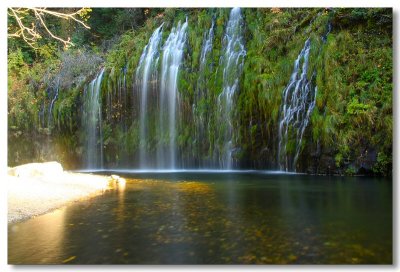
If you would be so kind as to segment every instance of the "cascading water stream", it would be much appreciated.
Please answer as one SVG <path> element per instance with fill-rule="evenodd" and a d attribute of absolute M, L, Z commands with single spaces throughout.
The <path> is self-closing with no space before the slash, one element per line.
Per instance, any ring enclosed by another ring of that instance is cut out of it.
<path fill-rule="evenodd" d="M 283 101 L 280 111 L 279 132 L 278 161 L 280 169 L 286 171 L 296 171 L 296 166 L 300 153 L 302 145 L 302 141 L 306 127 L 308 126 L 311 114 L 316 104 L 317 86 L 314 87 L 312 83 L 316 77 L 316 70 L 312 73 L 311 80 L 307 79 L 309 56 L 311 48 L 311 43 L 310 38 L 306 40 L 303 48 L 297 58 L 294 64 L 294 68 L 289 82 L 283 92 Z M 325 33 L 321 38 L 323 43 L 327 43 L 327 38 L 332 29 L 330 21 L 328 20 Z M 319 55 L 321 52 L 322 47 L 319 47 Z M 322 14 L 319 12 L 316 18 Z M 311 28 L 311 21 L 309 29 Z"/>
<path fill-rule="evenodd" d="M 157 168 L 163 168 L 174 169 L 176 166 L 176 121 L 179 117 L 177 107 L 179 98 L 178 91 L 178 78 L 179 70 L 183 57 L 183 53 L 186 40 L 188 23 L 186 18 L 185 23 L 178 22 L 178 25 L 172 29 L 168 38 L 163 47 L 163 53 L 161 71 L 161 81 L 159 107 L 159 130 L 157 150 Z"/>
<path fill-rule="evenodd" d="M 104 71 L 104 67 L 96 78 L 85 88 L 84 92 L 84 96 L 83 123 L 85 130 L 86 162 L 86 168 L 90 169 L 94 169 L 103 168 L 103 149 L 102 124 L 101 96 L 100 92 Z"/>
<path fill-rule="evenodd" d="M 122 72 L 118 79 L 118 90 L 119 96 L 118 94 L 119 99 L 119 103 L 123 114 L 120 115 L 120 120 L 119 120 L 124 126 L 125 128 L 126 124 L 125 120 L 126 118 L 127 102 L 127 95 L 126 76 L 126 72 L 127 70 L 125 66 L 124 68 L 120 69 L 122 70 Z"/>
<path fill-rule="evenodd" d="M 220 59 L 220 66 L 223 67 L 223 89 L 218 98 L 218 106 L 220 110 L 219 121 L 222 124 L 226 124 L 220 129 L 219 138 L 220 145 L 219 160 L 220 168 L 225 169 L 232 169 L 232 153 L 234 136 L 233 125 L 233 106 L 236 93 L 239 91 L 239 80 L 242 73 L 244 60 L 246 53 L 242 32 L 243 23 L 244 24 L 240 8 L 233 8 L 230 13 L 230 15 L 223 40 L 223 54 Z"/>
<path fill-rule="evenodd" d="M 208 79 L 206 75 L 206 71 L 208 63 L 208 59 L 210 58 L 212 51 L 214 35 L 214 22 L 213 20 L 209 31 L 205 31 L 202 46 L 200 57 L 199 76 L 197 81 L 196 94 L 194 98 L 194 102 L 192 107 L 193 111 L 193 116 L 195 124 L 195 128 L 194 135 L 195 140 L 196 148 L 193 148 L 193 158 L 198 157 L 198 154 L 203 154 L 204 150 L 204 145 L 209 144 L 209 132 L 207 127 L 209 123 L 209 119 L 210 109 L 201 106 L 206 104 L 205 100 L 209 97 L 208 89 L 206 86 L 209 79 Z M 206 162 L 199 159 L 198 165 L 203 167 L 206 166 Z"/>
<path fill-rule="evenodd" d="M 58 78 L 55 88 L 52 89 L 55 90 L 55 93 L 53 98 L 50 104 L 48 114 L 48 127 L 50 128 L 52 124 L 53 120 L 53 115 L 52 113 L 55 101 L 57 100 L 59 93 L 60 78 Z"/>
<path fill-rule="evenodd" d="M 157 72 L 159 57 L 159 51 L 162 38 L 162 25 L 155 30 L 152 35 L 148 43 L 144 49 L 140 59 L 138 67 L 136 73 L 136 84 L 139 88 L 140 106 L 140 115 L 139 134 L 140 138 L 139 149 L 139 165 L 141 169 L 148 168 L 149 163 L 148 160 L 147 140 L 148 136 L 148 90 L 150 86 L 152 81 L 157 80 Z"/>
<path fill-rule="evenodd" d="M 326 32 L 321 38 L 324 43 L 328 42 L 327 41 L 327 37 L 332 30 L 332 25 L 330 21 L 328 21 L 326 28 Z"/>
<path fill-rule="evenodd" d="M 210 28 L 209 31 L 204 34 L 203 42 L 202 47 L 200 58 L 200 65 L 199 72 L 201 76 L 204 70 L 207 63 L 207 57 L 212 50 L 213 45 L 214 31 L 214 22 L 213 20 Z"/>
<path fill-rule="evenodd" d="M 283 100 L 281 108 L 281 117 L 279 123 L 279 135 L 278 160 L 280 169 L 287 171 L 295 171 L 298 158 L 301 148 L 301 144 L 305 129 L 309 123 L 309 119 L 315 105 L 317 91 L 317 87 L 313 87 L 311 80 L 307 80 L 307 76 L 311 43 L 310 39 L 307 39 L 303 48 L 295 61 L 293 71 L 289 82 L 283 92 Z M 291 143 L 291 149 L 288 151 L 288 144 Z"/>

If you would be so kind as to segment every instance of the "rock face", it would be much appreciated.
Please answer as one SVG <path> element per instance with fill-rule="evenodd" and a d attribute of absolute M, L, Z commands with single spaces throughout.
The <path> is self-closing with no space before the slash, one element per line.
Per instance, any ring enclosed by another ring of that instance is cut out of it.
<path fill-rule="evenodd" d="M 59 175 L 63 173 L 63 168 L 60 163 L 56 162 L 47 162 L 43 163 L 33 163 L 21 165 L 13 168 L 9 168 L 8 173 L 8 175 L 18 177 L 30 177 L 51 176 L 55 176 Z"/>

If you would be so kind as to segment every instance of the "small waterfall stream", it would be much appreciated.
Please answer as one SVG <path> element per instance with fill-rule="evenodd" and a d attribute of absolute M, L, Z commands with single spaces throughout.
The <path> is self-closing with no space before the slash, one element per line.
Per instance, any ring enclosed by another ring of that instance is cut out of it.
<path fill-rule="evenodd" d="M 232 156 L 234 136 L 233 120 L 234 102 L 235 96 L 239 89 L 239 80 L 243 70 L 244 58 L 246 54 L 246 50 L 244 44 L 243 34 L 242 36 L 244 22 L 242 17 L 240 8 L 233 8 L 230 13 L 230 15 L 223 40 L 223 54 L 220 59 L 220 66 L 223 67 L 223 89 L 218 98 L 218 106 L 220 110 L 219 118 L 219 122 L 223 124 L 220 130 L 219 140 L 220 144 L 219 160 L 220 168 L 225 169 L 232 169 Z"/>
<path fill-rule="evenodd" d="M 101 85 L 103 77 L 104 71 L 104 67 L 96 78 L 85 88 L 84 93 L 84 97 L 82 121 L 84 127 L 85 133 L 86 150 L 85 159 L 85 165 L 87 169 L 103 168 L 103 149 L 102 124 L 101 95 L 100 97 Z"/>
<path fill-rule="evenodd" d="M 214 22 L 213 20 L 210 28 L 204 35 L 201 53 L 200 58 L 200 63 L 199 74 L 202 75 L 204 71 L 206 64 L 207 57 L 212 50 L 213 45 L 214 33 Z"/>
<path fill-rule="evenodd" d="M 310 79 L 307 78 L 310 51 L 311 49 L 311 41 L 309 37 L 303 47 L 294 64 L 294 68 L 289 82 L 283 92 L 281 108 L 280 109 L 279 132 L 278 137 L 279 141 L 278 150 L 278 162 L 280 170 L 289 171 L 296 171 L 297 162 L 302 148 L 302 141 L 305 130 L 308 126 L 311 114 L 315 107 L 318 88 L 313 83 L 316 77 L 316 70 L 313 71 Z M 327 38 L 332 29 L 331 21 L 327 21 L 326 32 L 320 37 L 323 43 L 327 43 Z M 319 12 L 316 18 L 322 14 Z M 322 46 L 318 52 L 321 53 Z M 311 28 L 311 21 L 309 29 Z"/>
<path fill-rule="evenodd" d="M 50 128 L 52 126 L 53 122 L 53 110 L 54 104 L 58 97 L 59 93 L 60 78 L 58 78 L 57 81 L 56 86 L 53 88 L 54 92 L 54 96 L 51 101 L 49 108 L 48 115 L 48 127 Z"/>
<path fill-rule="evenodd" d="M 211 110 L 209 107 L 205 109 L 204 105 L 207 105 L 207 100 L 210 95 L 207 86 L 208 79 L 206 75 L 208 63 L 208 61 L 212 53 L 214 34 L 214 21 L 212 21 L 210 29 L 204 32 L 201 52 L 200 56 L 199 75 L 197 82 L 196 93 L 194 97 L 194 102 L 192 106 L 193 115 L 195 126 L 194 137 L 196 146 L 193 150 L 193 158 L 196 158 L 199 166 L 202 167 L 206 166 L 210 168 L 210 158 L 206 161 L 197 158 L 199 154 L 203 154 L 208 151 L 210 138 L 209 140 L 210 129 L 209 126 Z"/>
<path fill-rule="evenodd" d="M 305 129 L 308 125 L 310 116 L 314 108 L 317 92 L 317 87 L 314 87 L 311 80 L 307 79 L 307 76 L 311 43 L 310 39 L 307 39 L 302 50 L 295 61 L 293 71 L 289 82 L 283 92 L 283 99 L 281 109 L 281 117 L 279 123 L 279 135 L 278 160 L 280 169 L 287 171 L 295 171 L 298 158 L 301 148 L 301 144 Z"/>
<path fill-rule="evenodd" d="M 136 73 L 136 83 L 139 87 L 140 107 L 140 118 L 139 133 L 140 137 L 139 150 L 139 167 L 143 169 L 149 167 L 148 156 L 147 140 L 148 136 L 148 114 L 149 116 L 148 107 L 148 89 L 151 88 L 151 82 L 156 81 L 158 73 L 157 72 L 159 57 L 159 52 L 162 36 L 162 30 L 163 24 L 155 30 L 152 35 L 141 56 Z"/>
<path fill-rule="evenodd" d="M 163 47 L 163 53 L 161 71 L 161 79 L 159 107 L 159 140 L 157 148 L 157 167 L 163 169 L 163 168 L 172 169 L 176 168 L 176 120 L 179 119 L 177 106 L 179 106 L 178 83 L 178 76 L 179 70 L 183 57 L 183 53 L 186 40 L 188 23 L 187 19 L 183 24 L 179 21 L 177 26 L 172 29 L 170 34 Z"/>

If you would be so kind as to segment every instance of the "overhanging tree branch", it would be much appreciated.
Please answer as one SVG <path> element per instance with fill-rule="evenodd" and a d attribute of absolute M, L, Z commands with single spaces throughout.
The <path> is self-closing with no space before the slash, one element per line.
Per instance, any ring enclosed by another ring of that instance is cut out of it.
<path fill-rule="evenodd" d="M 46 8 L 8 8 L 8 15 L 14 18 L 17 24 L 17 30 L 15 30 L 11 33 L 8 33 L 8 37 L 18 37 L 23 39 L 27 44 L 36 49 L 36 42 L 42 37 L 38 30 L 37 25 L 43 27 L 46 33 L 63 44 L 65 48 L 75 45 L 71 42 L 70 37 L 66 38 L 59 37 L 50 30 L 47 25 L 44 16 L 48 15 L 59 18 L 65 20 L 73 20 L 87 29 L 91 28 L 82 20 L 77 18 L 87 13 L 90 9 L 86 8 L 82 8 L 74 12 L 70 13 L 65 13 L 49 10 Z M 36 19 L 36 24 L 32 20 L 30 23 L 27 17 L 32 16 Z M 9 26 L 8 31 L 10 32 L 11 28 Z"/>

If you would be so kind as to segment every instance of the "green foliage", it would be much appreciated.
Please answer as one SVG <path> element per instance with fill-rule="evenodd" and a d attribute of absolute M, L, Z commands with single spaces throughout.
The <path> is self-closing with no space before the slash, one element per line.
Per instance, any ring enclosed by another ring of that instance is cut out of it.
<path fill-rule="evenodd" d="M 100 43 L 105 40 L 109 40 L 117 35 L 120 35 L 127 31 L 137 28 L 143 25 L 145 18 L 144 10 L 139 8 L 93 8 L 87 21 L 91 27 L 91 31 L 86 35 L 89 42 L 95 42 Z"/>
<path fill-rule="evenodd" d="M 27 72 L 27 66 L 24 61 L 22 52 L 20 48 L 18 48 L 17 51 L 11 52 L 8 55 L 8 72 L 10 73 L 14 73 L 20 76 Z"/>
<path fill-rule="evenodd" d="M 363 113 L 364 113 L 371 108 L 371 105 L 360 103 L 357 98 L 353 98 L 353 100 L 348 103 L 347 108 L 347 113 L 350 115 L 357 115 Z"/>
<path fill-rule="evenodd" d="M 343 155 L 341 153 L 337 153 L 339 154 L 336 154 L 335 159 L 335 163 L 336 167 L 341 167 L 343 162 Z"/>
<path fill-rule="evenodd" d="M 356 168 L 352 166 L 348 167 L 345 171 L 346 175 L 347 175 L 351 176 L 356 174 L 357 172 Z"/>
<path fill-rule="evenodd" d="M 373 168 L 374 173 L 380 175 L 387 176 L 391 176 L 392 174 L 392 158 L 390 157 L 386 154 L 382 152 L 379 152 L 377 158 L 377 160 Z"/>

